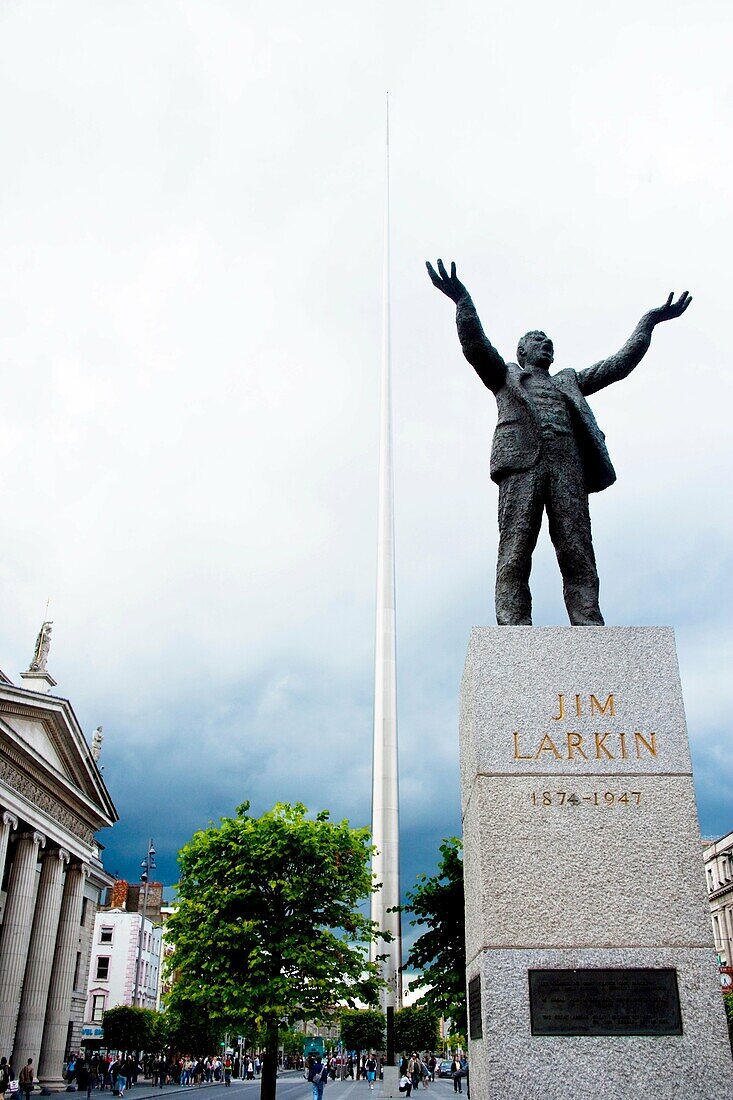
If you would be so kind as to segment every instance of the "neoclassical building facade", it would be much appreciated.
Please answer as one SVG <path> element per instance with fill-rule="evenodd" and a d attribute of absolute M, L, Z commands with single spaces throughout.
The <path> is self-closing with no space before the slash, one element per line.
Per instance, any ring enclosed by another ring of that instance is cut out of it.
<path fill-rule="evenodd" d="M 726 990 L 733 988 L 733 976 L 729 973 L 733 965 L 733 831 L 715 840 L 703 840 L 703 850 L 707 885 L 715 945 L 720 964 L 728 973 L 723 985 Z"/>
<path fill-rule="evenodd" d="M 11 1058 L 16 1072 L 32 1057 L 38 1080 L 53 1089 L 66 1086 L 61 1073 L 67 1054 L 79 1046 L 86 995 L 86 982 L 94 920 L 102 891 L 113 882 L 102 867 L 95 833 L 117 821 L 117 815 L 96 762 L 99 744 L 91 751 L 69 701 L 50 693 L 57 684 L 46 670 L 46 658 L 39 635 L 35 659 L 19 687 L 0 671 L 0 1054 Z"/>

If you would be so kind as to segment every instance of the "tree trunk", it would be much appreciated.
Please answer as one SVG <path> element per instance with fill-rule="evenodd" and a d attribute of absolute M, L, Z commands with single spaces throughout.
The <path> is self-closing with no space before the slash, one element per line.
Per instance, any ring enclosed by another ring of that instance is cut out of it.
<path fill-rule="evenodd" d="M 275 1100 L 276 1096 L 277 1076 L 277 1067 L 279 1032 L 279 1024 L 278 1019 L 266 1021 L 265 1030 L 265 1051 L 263 1060 L 261 1081 L 260 1100 Z"/>

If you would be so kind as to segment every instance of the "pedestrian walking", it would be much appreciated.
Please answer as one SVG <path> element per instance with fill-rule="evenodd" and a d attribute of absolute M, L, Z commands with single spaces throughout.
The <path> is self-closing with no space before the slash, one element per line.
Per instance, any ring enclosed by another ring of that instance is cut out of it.
<path fill-rule="evenodd" d="M 5 1095 L 9 1088 L 11 1077 L 10 1067 L 7 1061 L 7 1058 L 3 1056 L 0 1060 L 0 1100 L 5 1100 Z"/>
<path fill-rule="evenodd" d="M 372 1051 L 365 1062 L 366 1076 L 368 1083 L 369 1090 L 374 1090 L 374 1083 L 376 1079 L 377 1063 L 374 1053 Z"/>
<path fill-rule="evenodd" d="M 407 1075 L 410 1077 L 413 1088 L 417 1091 L 419 1084 L 421 1073 L 421 1063 L 416 1052 L 413 1052 L 411 1057 L 408 1062 Z"/>
<path fill-rule="evenodd" d="M 431 1075 L 429 1065 L 427 1059 L 423 1057 L 420 1064 L 420 1069 L 423 1088 L 427 1088 L 431 1079 Z"/>
<path fill-rule="evenodd" d="M 456 1054 L 452 1062 L 452 1075 L 454 1087 L 454 1092 L 458 1093 L 462 1093 L 461 1076 L 462 1067 L 461 1062 Z"/>
<path fill-rule="evenodd" d="M 313 1091 L 312 1096 L 312 1100 L 322 1100 L 325 1085 L 328 1075 L 327 1067 L 324 1066 L 320 1055 L 316 1055 L 315 1060 L 311 1065 L 308 1074 L 308 1080 L 312 1085 Z"/>
<path fill-rule="evenodd" d="M 20 1090 L 23 1096 L 24 1100 L 28 1100 L 33 1089 L 34 1079 L 33 1059 L 29 1058 L 26 1064 L 20 1072 L 19 1081 Z"/>
<path fill-rule="evenodd" d="M 132 1074 L 132 1061 L 127 1057 L 118 1067 L 117 1076 L 117 1089 L 119 1097 L 123 1097 L 124 1093 Z"/>
<path fill-rule="evenodd" d="M 86 1092 L 87 1100 L 90 1100 L 93 1081 L 91 1071 L 86 1061 L 82 1062 L 77 1060 L 75 1071 L 75 1075 L 77 1083 L 77 1089 L 79 1093 Z"/>
<path fill-rule="evenodd" d="M 1 1100 L 4 1100 L 5 1093 L 9 1091 L 10 1080 L 13 1076 L 11 1067 L 8 1062 L 7 1058 L 3 1056 L 0 1060 L 0 1096 Z"/>

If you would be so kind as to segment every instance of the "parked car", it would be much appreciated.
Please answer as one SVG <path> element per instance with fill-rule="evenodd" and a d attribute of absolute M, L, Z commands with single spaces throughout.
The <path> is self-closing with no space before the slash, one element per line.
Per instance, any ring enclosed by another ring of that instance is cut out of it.
<path fill-rule="evenodd" d="M 437 1073 L 438 1077 L 443 1078 L 448 1077 L 452 1077 L 452 1060 L 443 1060 L 438 1064 Z"/>

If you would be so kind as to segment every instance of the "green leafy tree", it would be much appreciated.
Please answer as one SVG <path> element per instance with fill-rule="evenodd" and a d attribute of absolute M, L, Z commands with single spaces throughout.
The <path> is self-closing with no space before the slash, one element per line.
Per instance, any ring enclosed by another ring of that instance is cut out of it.
<path fill-rule="evenodd" d="M 160 1049 L 162 1036 L 161 1027 L 161 1014 L 154 1010 L 132 1006 L 122 1005 L 106 1010 L 103 1015 L 104 1042 L 107 1048 L 127 1052 L 142 1052 L 153 1053 Z"/>
<path fill-rule="evenodd" d="M 256 1052 L 263 1049 L 265 1038 L 265 1033 L 261 1018 L 259 1022 L 253 1015 L 245 1017 L 238 1016 L 227 1019 L 225 1030 L 243 1036 L 244 1052 Z M 284 1019 L 281 1023 L 281 1032 L 289 1030 L 292 1025 Z"/>
<path fill-rule="evenodd" d="M 165 1013 L 155 1010 L 154 1017 L 151 1022 L 151 1033 L 149 1039 L 150 1045 L 147 1049 L 147 1053 L 162 1052 L 168 1047 L 169 1043 L 168 1037 L 169 1033 L 168 1023 Z"/>
<path fill-rule="evenodd" d="M 451 1020 L 458 1031 L 465 1033 L 467 1029 L 467 1013 L 465 975 L 466 965 L 465 942 L 462 842 L 456 837 L 445 839 L 440 847 L 441 857 L 437 873 L 433 876 L 419 875 L 415 888 L 408 895 L 403 911 L 411 915 L 410 925 L 426 928 L 412 946 L 406 964 L 419 972 L 419 982 L 427 987 L 418 1003 Z"/>
<path fill-rule="evenodd" d="M 288 1055 L 296 1055 L 303 1053 L 304 1032 L 290 1029 L 284 1029 L 280 1031 L 279 1040 L 285 1054 Z"/>
<path fill-rule="evenodd" d="M 440 1042 L 438 1022 L 438 1015 L 428 1007 L 415 1005 L 395 1012 L 395 1046 L 397 1051 L 408 1052 L 413 1051 L 420 1052 L 437 1050 Z"/>
<path fill-rule="evenodd" d="M 452 1032 L 449 1037 L 448 1041 L 448 1045 L 452 1051 L 465 1051 L 467 1048 L 466 1036 L 458 1032 Z"/>
<path fill-rule="evenodd" d="M 336 1002 L 375 1004 L 380 984 L 377 965 L 368 961 L 368 947 L 377 934 L 358 906 L 373 890 L 369 863 L 372 849 L 367 829 L 352 829 L 347 821 L 332 823 L 326 810 L 308 820 L 306 806 L 279 804 L 258 818 L 249 815 L 247 802 L 230 818 L 197 833 L 179 854 L 181 878 L 178 888 L 178 909 L 168 922 L 167 931 L 175 947 L 176 981 L 168 997 L 171 1009 L 182 1003 L 190 1004 L 196 1013 L 226 1023 L 234 1019 L 252 1018 L 266 1030 L 261 1100 L 275 1100 L 279 1027 L 283 1017 L 300 1016 L 321 1020 Z"/>
<path fill-rule="evenodd" d="M 340 1036 L 343 1046 L 348 1050 L 355 1050 L 358 1058 L 361 1051 L 381 1051 L 385 1049 L 385 1030 L 386 1022 L 384 1014 L 378 1011 L 362 1010 L 343 1010 L 340 1014 Z"/>
<path fill-rule="evenodd" d="M 184 998 L 179 998 L 174 1006 L 169 1007 L 162 1017 L 165 1024 L 165 1045 L 172 1051 L 180 1055 L 203 1056 L 217 1052 L 220 1048 L 220 1042 L 224 1035 L 225 1028 L 222 1020 L 213 1020 L 207 1015 L 203 1015 L 196 1006 L 186 1002 Z"/>

